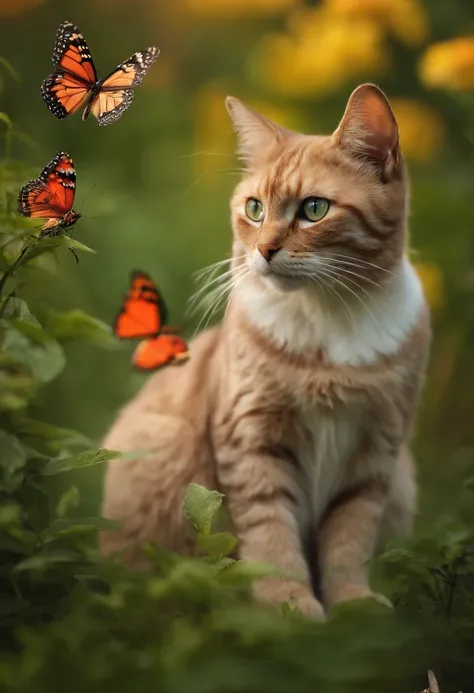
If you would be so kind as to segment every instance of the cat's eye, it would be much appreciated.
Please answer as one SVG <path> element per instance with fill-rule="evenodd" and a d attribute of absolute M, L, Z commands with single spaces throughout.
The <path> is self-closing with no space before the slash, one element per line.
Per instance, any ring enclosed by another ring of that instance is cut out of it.
<path fill-rule="evenodd" d="M 308 197 L 302 202 L 298 211 L 298 217 L 301 219 L 312 222 L 317 222 L 324 218 L 329 210 L 330 206 L 329 200 L 317 197 Z"/>
<path fill-rule="evenodd" d="M 263 204 L 258 200 L 254 198 L 249 198 L 246 203 L 245 208 L 245 212 L 248 218 L 255 222 L 261 222 L 264 216 L 264 211 Z"/>

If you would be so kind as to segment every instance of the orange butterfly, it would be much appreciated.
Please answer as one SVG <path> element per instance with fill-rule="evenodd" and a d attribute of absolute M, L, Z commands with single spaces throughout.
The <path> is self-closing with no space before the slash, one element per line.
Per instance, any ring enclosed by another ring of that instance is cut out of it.
<path fill-rule="evenodd" d="M 58 152 L 42 171 L 38 179 L 31 180 L 21 188 L 18 199 L 18 210 L 20 214 L 26 217 L 47 219 L 43 226 L 41 236 L 55 236 L 61 234 L 63 230 L 72 227 L 77 221 L 82 216 L 71 208 L 74 202 L 76 183 L 76 174 L 73 161 L 66 152 Z"/>
<path fill-rule="evenodd" d="M 128 339 L 137 338 L 142 339 L 135 351 L 132 358 L 133 365 L 141 370 L 154 370 L 171 363 L 186 360 L 189 356 L 187 343 L 175 334 L 176 329 L 164 326 L 167 316 L 167 310 L 163 299 L 156 285 L 146 273 L 140 271 L 136 271 L 131 274 L 130 287 L 114 324 L 114 332 L 120 339 Z"/>
<path fill-rule="evenodd" d="M 98 79 L 95 67 L 87 43 L 77 27 L 69 21 L 65 21 L 59 26 L 53 51 L 53 61 L 56 71 L 47 77 L 42 84 L 42 96 L 48 108 L 55 117 L 62 119 L 84 108 L 82 119 L 86 120 L 91 112 L 97 118 L 99 125 L 106 125 L 116 121 L 131 104 L 134 94 L 133 88 L 139 85 L 147 71 L 160 54 L 157 48 L 151 47 L 144 51 L 135 53 L 105 78 Z"/>

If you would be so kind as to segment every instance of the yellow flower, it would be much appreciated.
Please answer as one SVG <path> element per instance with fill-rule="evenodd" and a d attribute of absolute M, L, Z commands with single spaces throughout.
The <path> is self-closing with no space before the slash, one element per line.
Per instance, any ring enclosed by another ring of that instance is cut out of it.
<path fill-rule="evenodd" d="M 238 19 L 265 16 L 273 16 L 283 13 L 300 2 L 300 0 L 185 0 L 184 9 L 190 13 L 208 19 Z"/>
<path fill-rule="evenodd" d="M 290 24 L 291 34 L 280 34 L 267 36 L 259 45 L 255 61 L 255 66 L 262 82 L 267 86 L 282 94 L 298 97 L 326 95 L 337 90 L 347 81 L 355 77 L 379 74 L 387 67 L 388 59 L 383 34 L 378 23 L 368 18 L 357 18 L 352 20 L 342 17 L 336 17 L 317 11 L 299 12 Z"/>
<path fill-rule="evenodd" d="M 460 37 L 449 41 L 436 43 L 430 46 L 422 57 L 419 67 L 420 77 L 425 84 L 430 87 L 442 87 L 455 90 L 468 90 L 474 88 L 474 37 Z"/>
<path fill-rule="evenodd" d="M 445 131 L 444 124 L 439 115 L 425 104 L 411 99 L 393 99 L 391 102 L 399 127 L 402 150 L 410 158 L 421 161 L 426 161 L 435 157 L 439 151 L 444 139 Z"/>
<path fill-rule="evenodd" d="M 410 45 L 417 45 L 424 42 L 428 35 L 428 15 L 419 0 L 325 0 L 325 4 L 330 12 L 347 18 L 362 17 L 370 17 L 379 21 L 384 29 L 391 33 L 403 43 Z"/>
<path fill-rule="evenodd" d="M 429 18 L 423 6 L 416 0 L 398 0 L 390 3 L 390 12 L 387 19 L 387 25 L 394 35 L 400 42 L 410 46 L 416 46 L 424 43 L 428 39 L 429 33 Z"/>
<path fill-rule="evenodd" d="M 0 15 L 12 15 L 32 8 L 40 4 L 41 4 L 42 0 L 0 0 Z"/>
<path fill-rule="evenodd" d="M 418 274 L 424 290 L 426 297 L 431 309 L 435 311 L 441 310 L 444 305 L 444 278 L 440 269 L 432 263 L 414 263 L 414 267 Z"/>

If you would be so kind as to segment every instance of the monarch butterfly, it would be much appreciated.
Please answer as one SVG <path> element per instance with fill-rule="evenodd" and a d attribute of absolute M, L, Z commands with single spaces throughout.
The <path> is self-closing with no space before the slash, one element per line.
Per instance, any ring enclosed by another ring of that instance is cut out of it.
<path fill-rule="evenodd" d="M 129 339 L 138 338 L 143 340 L 138 344 L 131 361 L 135 367 L 142 371 L 154 370 L 171 363 L 186 360 L 189 356 L 187 343 L 175 334 L 176 328 L 163 326 L 167 318 L 167 309 L 163 299 L 156 285 L 147 274 L 141 271 L 133 271 L 130 278 L 130 286 L 120 311 L 114 322 L 114 333 L 121 339 Z"/>
<path fill-rule="evenodd" d="M 42 96 L 48 108 L 55 117 L 62 119 L 84 108 L 81 120 L 86 120 L 91 112 L 97 118 L 99 125 L 106 125 L 115 122 L 130 105 L 134 95 L 133 88 L 139 84 L 150 67 L 159 56 L 158 48 L 151 47 L 144 51 L 135 53 L 105 78 L 98 79 L 95 67 L 87 43 L 77 27 L 69 21 L 64 21 L 58 29 L 53 52 L 53 62 L 56 70 L 42 82 Z"/>
<path fill-rule="evenodd" d="M 75 224 L 81 215 L 71 208 L 74 202 L 76 183 L 76 174 L 72 158 L 66 152 L 58 152 L 54 158 L 43 169 L 38 179 L 31 180 L 21 188 L 18 198 L 18 210 L 20 214 L 26 217 L 47 219 L 42 228 L 41 236 L 54 236 L 58 235 Z"/>

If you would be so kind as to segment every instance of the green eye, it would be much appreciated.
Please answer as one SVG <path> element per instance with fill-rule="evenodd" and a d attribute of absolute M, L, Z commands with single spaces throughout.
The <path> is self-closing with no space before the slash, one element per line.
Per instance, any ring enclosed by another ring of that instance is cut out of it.
<path fill-rule="evenodd" d="M 298 215 L 302 219 L 312 222 L 316 222 L 325 217 L 330 207 L 330 203 L 326 198 L 311 197 L 307 197 L 301 204 Z"/>
<path fill-rule="evenodd" d="M 254 198 L 249 198 L 246 203 L 245 208 L 245 212 L 248 218 L 255 222 L 259 222 L 263 219 L 264 215 L 264 211 L 263 204 L 258 200 Z"/>

